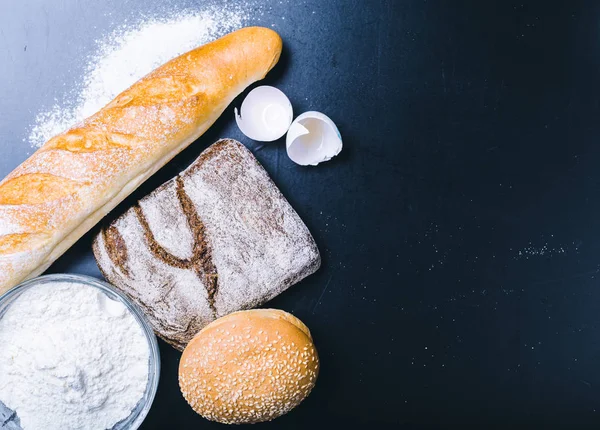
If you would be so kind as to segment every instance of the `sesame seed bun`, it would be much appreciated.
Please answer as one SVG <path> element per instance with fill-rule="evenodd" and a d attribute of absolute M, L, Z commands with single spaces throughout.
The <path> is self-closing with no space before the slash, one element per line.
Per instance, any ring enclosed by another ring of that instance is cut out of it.
<path fill-rule="evenodd" d="M 290 411 L 307 397 L 315 384 L 319 369 L 319 359 L 309 330 L 299 319 L 284 311 L 272 309 L 259 309 L 233 313 L 217 320 L 207 326 L 195 336 L 184 351 L 179 365 L 179 384 L 184 397 L 196 412 L 210 420 L 228 424 L 254 423 L 272 420 Z"/>

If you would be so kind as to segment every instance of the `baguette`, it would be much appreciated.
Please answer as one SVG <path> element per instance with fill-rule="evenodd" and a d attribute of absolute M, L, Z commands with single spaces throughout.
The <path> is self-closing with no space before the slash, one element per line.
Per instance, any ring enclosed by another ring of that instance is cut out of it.
<path fill-rule="evenodd" d="M 252 83 L 263 78 L 278 61 L 282 46 L 281 38 L 273 30 L 249 26 L 173 59 L 140 80 L 97 113 L 79 125 L 51 139 L 0 183 L 0 294 L 27 279 L 41 274 L 75 242 L 128 195 L 178 153 L 204 133 L 216 120 L 233 99 Z"/>

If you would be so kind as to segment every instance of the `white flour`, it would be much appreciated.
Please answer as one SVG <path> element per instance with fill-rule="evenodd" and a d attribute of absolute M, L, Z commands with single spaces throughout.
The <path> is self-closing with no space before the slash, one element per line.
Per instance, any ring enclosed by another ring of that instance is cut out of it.
<path fill-rule="evenodd" d="M 145 393 L 149 374 L 149 347 L 143 331 L 133 316 L 122 303 L 114 301 L 96 289 L 85 285 L 62 283 L 53 283 L 35 287 L 23 293 L 9 308 L 0 321 L 0 400 L 16 412 L 24 429 L 64 430 L 69 429 L 110 429 L 118 422 L 128 417 Z"/>
<path fill-rule="evenodd" d="M 58 103 L 49 109 L 38 114 L 28 139 L 32 147 L 40 147 L 48 140 L 97 112 L 120 93 L 154 69 L 180 54 L 213 40 L 242 26 L 246 18 L 240 6 L 226 9 L 209 8 L 201 12 L 181 13 L 166 19 L 148 19 L 134 26 L 126 25 L 120 28 L 98 43 L 97 51 L 88 58 L 83 82 L 74 88 L 68 98 L 75 101 Z"/>

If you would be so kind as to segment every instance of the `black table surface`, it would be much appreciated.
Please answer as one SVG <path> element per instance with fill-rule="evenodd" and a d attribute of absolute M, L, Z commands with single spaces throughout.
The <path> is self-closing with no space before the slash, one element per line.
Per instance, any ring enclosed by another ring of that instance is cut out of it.
<path fill-rule="evenodd" d="M 313 169 L 297 166 L 287 158 L 282 141 L 261 148 L 241 135 L 234 122 L 231 106 L 210 131 L 140 188 L 117 212 L 184 168 L 218 137 L 234 137 L 250 147 L 312 231 L 323 255 L 323 268 L 267 305 L 293 312 L 311 328 L 323 363 L 317 388 L 299 408 L 263 428 L 307 429 L 358 423 L 374 428 L 432 428 L 457 426 L 559 428 L 596 428 L 600 422 L 600 174 L 600 3 L 536 1 L 272 1 L 264 2 L 262 16 L 249 7 L 249 24 L 273 26 L 285 40 L 283 60 L 264 82 L 281 88 L 291 98 L 296 113 L 313 109 L 326 113 L 339 125 L 345 144 L 342 155 Z M 97 40 L 123 22 L 182 8 L 203 8 L 208 2 L 147 0 L 1 0 L 0 9 L 0 176 L 6 175 L 33 151 L 25 139 L 36 114 L 49 105 L 83 74 L 85 59 Z M 180 395 L 177 383 L 178 352 L 161 342 L 162 366 L 160 389 L 143 429 L 187 429 L 220 427 L 197 416 Z M 95 229 L 58 260 L 50 272 L 74 272 L 100 277 L 89 246 Z M 232 2 L 215 2 L 229 8 Z"/>

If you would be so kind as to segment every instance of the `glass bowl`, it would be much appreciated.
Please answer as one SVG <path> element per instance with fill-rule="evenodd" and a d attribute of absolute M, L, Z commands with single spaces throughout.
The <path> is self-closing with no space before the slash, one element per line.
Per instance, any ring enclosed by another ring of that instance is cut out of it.
<path fill-rule="evenodd" d="M 139 428 L 150 410 L 158 387 L 160 372 L 160 357 L 157 340 L 152 328 L 141 311 L 122 293 L 109 284 L 89 276 L 66 274 L 54 274 L 43 276 L 26 281 L 10 290 L 0 297 L 0 320 L 10 306 L 23 292 L 40 285 L 54 282 L 83 284 L 98 289 L 111 299 L 119 301 L 131 312 L 139 324 L 148 341 L 149 353 L 149 379 L 143 397 L 136 406 L 129 417 L 114 425 L 111 430 L 135 430 Z"/>

